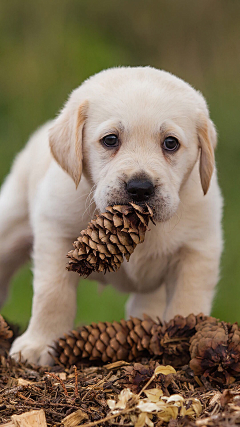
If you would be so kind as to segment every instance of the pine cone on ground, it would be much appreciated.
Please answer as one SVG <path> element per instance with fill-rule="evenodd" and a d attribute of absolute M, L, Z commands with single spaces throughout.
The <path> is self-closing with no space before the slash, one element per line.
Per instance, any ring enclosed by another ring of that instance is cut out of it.
<path fill-rule="evenodd" d="M 144 355 L 148 350 L 151 334 L 152 327 L 157 324 L 149 317 L 144 315 L 144 321 L 134 317 L 127 321 L 123 320 L 119 322 L 105 322 L 93 323 L 88 326 L 84 326 L 60 339 L 56 344 L 56 356 L 63 365 L 68 366 L 74 364 L 80 364 L 85 360 L 107 362 L 109 361 L 114 362 L 120 360 L 132 361 L 138 357 Z"/>
<path fill-rule="evenodd" d="M 232 325 L 225 322 L 220 322 L 216 319 L 212 319 L 210 322 L 206 321 L 196 326 L 197 333 L 192 337 L 191 342 L 190 351 L 191 357 L 190 366 L 196 375 L 203 375 L 211 380 L 225 384 L 225 383 L 229 384 L 240 377 L 240 333 L 238 325 L 236 323 Z"/>
<path fill-rule="evenodd" d="M 169 363 L 169 359 L 175 367 L 186 363 L 190 360 L 189 347 L 189 342 L 190 338 L 196 331 L 196 325 L 204 320 L 206 317 L 201 314 L 197 316 L 191 315 L 185 318 L 181 316 L 177 316 L 169 322 L 162 325 L 161 322 L 155 322 L 148 316 L 144 315 L 144 319 L 132 318 L 128 321 L 122 320 L 119 322 L 101 322 L 82 327 L 59 340 L 56 345 L 56 351 L 57 357 L 63 365 L 68 365 L 77 364 L 87 360 L 91 361 L 114 362 L 120 360 L 132 361 L 141 356 L 150 355 L 160 356 L 163 363 Z"/>
<path fill-rule="evenodd" d="M 147 204 L 144 208 L 131 202 L 130 205 L 121 205 L 109 206 L 106 210 L 106 212 L 99 215 L 90 222 L 86 230 L 81 231 L 80 235 L 73 245 L 74 249 L 69 252 L 67 256 L 70 260 L 67 269 L 70 271 L 75 271 L 84 276 L 89 276 L 93 271 L 102 272 L 113 272 L 119 269 L 123 261 L 124 257 L 129 261 L 130 256 L 133 252 L 137 244 L 144 242 L 145 234 L 150 218 L 153 223 L 153 213 L 151 209 Z"/>
<path fill-rule="evenodd" d="M 13 333 L 10 329 L 8 324 L 6 322 L 0 314 L 0 355 L 5 355 L 8 350 L 10 349 L 10 340 L 13 334 Z"/>
<path fill-rule="evenodd" d="M 196 326 L 208 318 L 201 313 L 196 316 L 192 314 L 186 317 L 179 315 L 176 316 L 168 322 L 165 322 L 161 329 L 157 328 L 152 330 L 152 336 L 149 348 L 151 353 L 157 355 L 162 355 L 162 363 L 166 365 L 169 364 L 175 367 L 183 366 L 190 361 L 190 352 L 189 354 L 190 339 L 196 332 Z"/>

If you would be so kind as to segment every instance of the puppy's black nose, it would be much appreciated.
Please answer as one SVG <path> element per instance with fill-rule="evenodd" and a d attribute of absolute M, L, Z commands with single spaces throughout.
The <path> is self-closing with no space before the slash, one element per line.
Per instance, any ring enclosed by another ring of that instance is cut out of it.
<path fill-rule="evenodd" d="M 126 186 L 127 190 L 127 191 L 131 197 L 132 200 L 135 201 L 140 202 L 147 201 L 149 198 L 154 192 L 154 187 L 151 181 L 147 180 L 133 179 L 129 181 L 128 181 Z"/>

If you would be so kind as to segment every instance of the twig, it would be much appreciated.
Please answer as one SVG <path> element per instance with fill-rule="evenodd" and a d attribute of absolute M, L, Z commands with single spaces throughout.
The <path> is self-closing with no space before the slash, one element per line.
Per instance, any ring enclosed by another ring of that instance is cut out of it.
<path fill-rule="evenodd" d="M 4 390 L 0 391 L 1 397 L 6 396 L 13 393 L 13 394 L 17 394 L 19 391 L 23 391 L 27 386 L 19 385 L 21 386 L 17 386 L 9 389 L 2 389 Z"/>
<path fill-rule="evenodd" d="M 25 397 L 25 396 L 20 393 L 17 395 L 27 401 L 28 404 L 31 405 L 38 407 L 44 407 L 46 411 L 47 409 L 48 411 L 47 406 L 50 407 L 52 406 L 57 407 L 68 407 L 72 409 L 79 409 L 79 406 L 73 405 L 71 402 L 67 403 L 58 403 L 47 400 L 45 402 L 35 401 L 33 399 Z M 37 407 L 36 409 L 38 409 Z"/>
<path fill-rule="evenodd" d="M 201 381 L 198 376 L 194 376 L 194 379 L 200 387 L 203 387 L 203 383 Z"/>
<path fill-rule="evenodd" d="M 114 414 L 106 416 L 106 417 L 96 421 L 88 423 L 86 423 L 76 426 L 77 427 L 92 427 L 99 424 L 103 423 L 119 416 L 120 415 L 125 414 L 136 409 L 138 407 L 132 407 L 125 410 L 121 411 L 120 411 Z"/>
<path fill-rule="evenodd" d="M 32 399 L 29 397 L 24 396 L 21 392 L 18 392 L 18 396 L 23 399 L 25 400 L 30 404 L 34 404 L 36 407 L 37 402 Z"/>
<path fill-rule="evenodd" d="M 110 378 L 113 372 L 111 370 L 107 375 L 107 376 L 102 379 L 97 383 L 91 386 L 85 394 L 82 399 L 82 401 L 86 399 L 85 398 L 91 393 L 91 391 L 105 382 Z"/>
<path fill-rule="evenodd" d="M 156 376 L 156 374 L 154 373 L 147 383 L 146 383 L 139 393 L 138 393 L 137 397 L 141 397 L 140 396 L 145 390 L 154 379 Z"/>
<path fill-rule="evenodd" d="M 77 368 L 74 364 L 75 383 L 75 397 L 77 398 L 79 397 L 78 386 L 78 379 Z"/>
<path fill-rule="evenodd" d="M 53 373 L 45 372 L 45 374 L 50 376 L 52 377 L 60 383 L 63 389 L 63 391 L 65 395 L 65 396 L 69 397 L 69 394 L 64 383 L 63 383 L 62 379 Z"/>

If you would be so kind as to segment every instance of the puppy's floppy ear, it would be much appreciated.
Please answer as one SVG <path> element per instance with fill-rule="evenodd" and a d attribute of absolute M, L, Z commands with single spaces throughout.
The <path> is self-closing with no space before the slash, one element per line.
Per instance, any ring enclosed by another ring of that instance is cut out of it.
<path fill-rule="evenodd" d="M 55 121 L 54 126 L 50 129 L 49 140 L 50 148 L 53 156 L 62 168 L 71 176 L 77 187 L 80 181 L 82 170 L 82 149 L 83 129 L 87 114 L 88 101 L 83 102 L 80 106 L 75 103 L 71 103 L 68 101 L 65 107 Z"/>
<path fill-rule="evenodd" d="M 217 142 L 217 134 L 213 123 L 206 115 L 201 115 L 197 128 L 197 132 L 198 136 L 200 151 L 201 149 L 200 158 L 200 175 L 201 183 L 204 195 L 207 193 L 210 183 L 215 163 L 214 150 L 216 146 Z"/>

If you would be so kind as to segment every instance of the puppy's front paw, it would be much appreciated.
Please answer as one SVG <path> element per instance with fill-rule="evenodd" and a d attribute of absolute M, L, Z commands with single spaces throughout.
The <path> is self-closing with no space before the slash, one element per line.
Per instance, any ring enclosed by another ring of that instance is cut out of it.
<path fill-rule="evenodd" d="M 16 360 L 27 361 L 30 363 L 41 365 L 52 365 L 54 361 L 51 355 L 55 352 L 49 346 L 53 345 L 53 342 L 48 342 L 40 337 L 34 337 L 26 331 L 25 333 L 14 341 L 10 350 L 10 356 Z"/>

